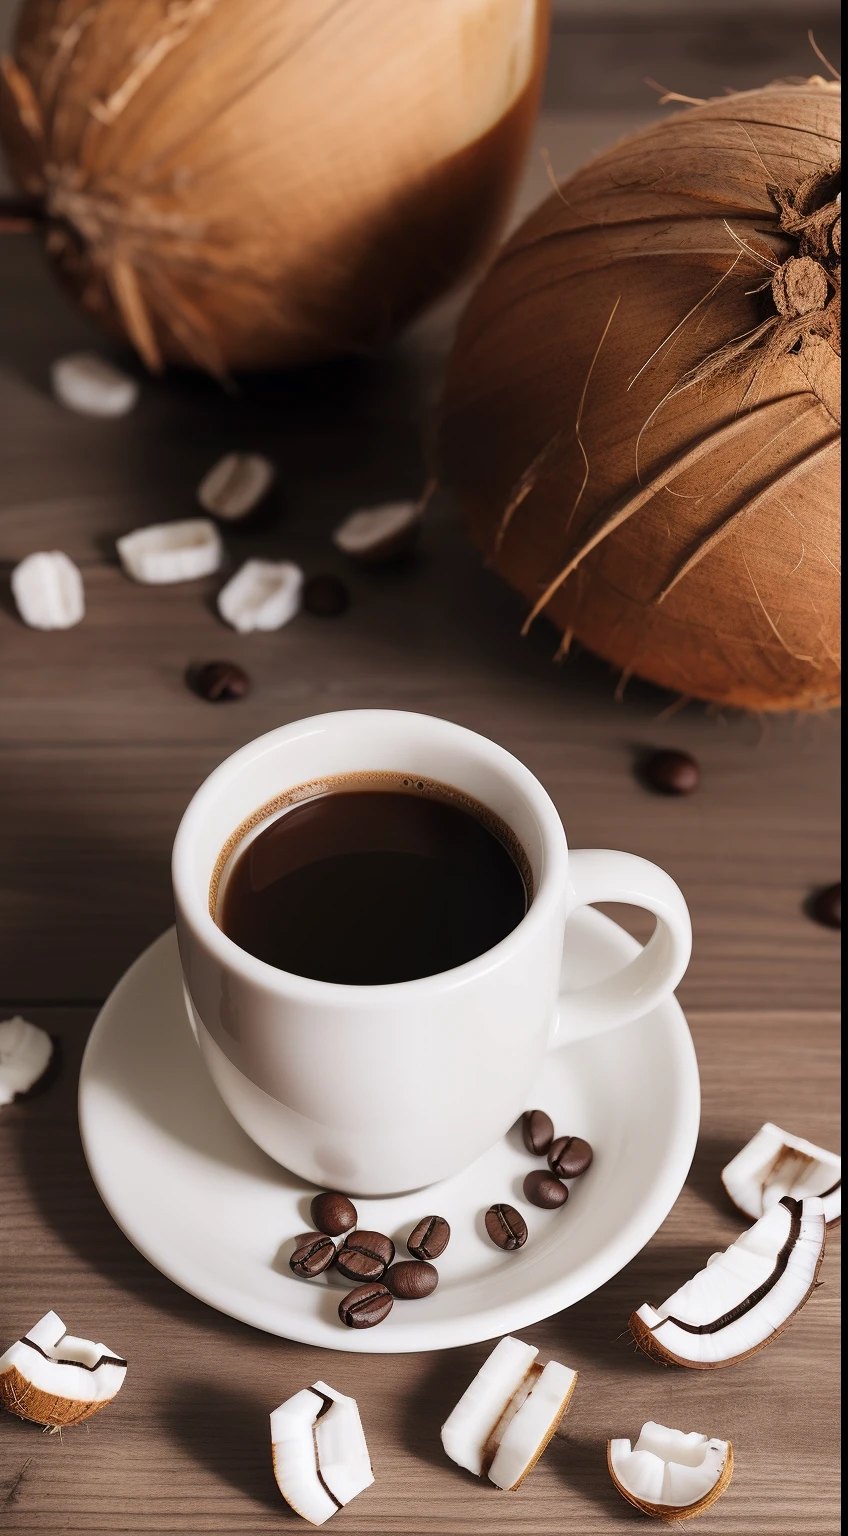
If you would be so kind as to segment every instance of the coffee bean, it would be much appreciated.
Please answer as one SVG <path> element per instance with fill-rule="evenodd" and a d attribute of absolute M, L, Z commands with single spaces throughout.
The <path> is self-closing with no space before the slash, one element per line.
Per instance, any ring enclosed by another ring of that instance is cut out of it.
<path fill-rule="evenodd" d="M 333 575 L 318 575 L 309 579 L 305 584 L 303 592 L 303 604 L 306 611 L 314 615 L 330 617 L 339 615 L 346 611 L 350 605 L 350 593 L 345 583 L 339 578 Z"/>
<path fill-rule="evenodd" d="M 690 793 L 698 787 L 700 780 L 700 768 L 694 757 L 681 751 L 665 750 L 652 754 L 644 764 L 643 773 L 648 785 L 659 793 L 670 795 L 681 795 Z"/>
<path fill-rule="evenodd" d="M 236 664 L 228 661 L 212 661 L 197 669 L 190 669 L 189 681 L 200 696 L 211 702 L 220 702 L 233 701 L 243 698 L 250 690 L 250 681 L 246 672 Z"/>
<path fill-rule="evenodd" d="M 386 1287 L 380 1284 L 360 1285 L 346 1295 L 339 1305 L 338 1312 L 340 1319 L 346 1326 L 359 1329 L 376 1326 L 387 1317 L 393 1306 L 393 1297 Z"/>
<path fill-rule="evenodd" d="M 589 1143 L 580 1137 L 558 1137 L 551 1145 L 548 1155 L 548 1164 L 554 1175 L 561 1179 L 575 1178 L 587 1170 L 593 1160 L 593 1152 Z"/>
<path fill-rule="evenodd" d="M 422 1260 L 432 1260 L 438 1258 L 446 1250 L 450 1237 L 450 1228 L 448 1222 L 440 1216 L 429 1216 L 422 1219 L 414 1228 L 407 1241 L 407 1250 L 416 1258 Z"/>
<path fill-rule="evenodd" d="M 544 1155 L 548 1150 L 554 1135 L 554 1128 L 552 1120 L 546 1112 L 537 1109 L 526 1111 L 522 1118 L 522 1135 L 525 1147 L 532 1155 Z"/>
<path fill-rule="evenodd" d="M 385 1273 L 384 1283 L 396 1299 L 410 1300 L 421 1299 L 431 1294 L 437 1287 L 439 1278 L 437 1270 L 431 1263 L 415 1260 L 403 1260 L 391 1266 Z"/>
<path fill-rule="evenodd" d="M 357 1281 L 380 1281 L 395 1255 L 395 1246 L 389 1238 L 377 1232 L 360 1230 L 348 1236 L 336 1255 L 336 1267 L 346 1278 Z"/>
<path fill-rule="evenodd" d="M 295 1274 L 302 1277 L 311 1278 L 320 1274 L 331 1264 L 335 1256 L 336 1248 L 331 1237 L 319 1234 L 300 1241 L 290 1260 L 290 1267 Z"/>
<path fill-rule="evenodd" d="M 523 1246 L 527 1239 L 528 1231 L 526 1224 L 521 1214 L 508 1204 L 496 1204 L 488 1209 L 485 1216 L 485 1224 L 488 1235 L 494 1244 L 503 1250 L 514 1250 Z"/>
<path fill-rule="evenodd" d="M 822 890 L 815 895 L 811 904 L 811 910 L 813 915 L 818 922 L 833 929 L 841 929 L 841 882 Z"/>
<path fill-rule="evenodd" d="M 319 1232 L 328 1234 L 333 1237 L 339 1236 L 355 1227 L 357 1220 L 356 1208 L 345 1195 L 335 1192 L 326 1192 L 313 1197 L 310 1208 L 311 1217 Z"/>
<path fill-rule="evenodd" d="M 563 1205 L 568 1197 L 568 1189 L 561 1181 L 545 1170 L 534 1170 L 525 1177 L 523 1187 L 525 1198 L 532 1204 L 543 1209 L 553 1209 Z"/>

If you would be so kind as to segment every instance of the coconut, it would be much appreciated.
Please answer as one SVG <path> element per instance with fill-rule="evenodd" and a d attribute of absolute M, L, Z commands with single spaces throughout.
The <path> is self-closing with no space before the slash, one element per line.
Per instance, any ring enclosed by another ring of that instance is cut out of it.
<path fill-rule="evenodd" d="M 7 1410 L 21 1418 L 56 1430 L 83 1422 L 101 1409 L 116 1396 L 126 1377 L 127 1362 L 102 1344 L 68 1335 L 61 1319 L 52 1310 L 0 1357 L 0 1402 Z"/>
<path fill-rule="evenodd" d="M 284 0 L 108 0 L 23 0 L 13 56 L 4 59 L 0 87 L 0 133 L 17 186 L 34 199 L 49 258 L 84 308 L 108 329 L 129 338 L 152 369 L 171 361 L 214 371 L 287 365 L 378 344 L 474 265 L 491 246 L 511 200 L 534 121 L 545 55 L 548 0 Z M 6 227 L 26 226 L 20 203 Z"/>
<path fill-rule="evenodd" d="M 231 452 L 219 459 L 204 476 L 197 489 L 197 498 L 204 509 L 224 522 L 235 523 L 247 518 L 266 497 L 276 478 L 276 467 L 266 456 L 252 453 Z"/>
<path fill-rule="evenodd" d="M 685 1433 L 650 1421 L 643 1425 L 636 1446 L 632 1448 L 630 1439 L 613 1439 L 608 1442 L 608 1466 L 614 1484 L 623 1497 L 645 1514 L 670 1521 L 686 1519 L 701 1514 L 720 1497 L 730 1483 L 734 1465 L 732 1443 L 696 1433 Z"/>
<path fill-rule="evenodd" d="M 321 1380 L 284 1401 L 270 1416 L 274 1476 L 284 1499 L 302 1517 L 315 1525 L 322 1524 L 374 1481 L 368 1450 L 356 1401 L 338 1392 Z"/>
<path fill-rule="evenodd" d="M 707 1369 L 729 1365 L 749 1357 L 773 1341 L 814 1291 L 825 1247 L 826 1227 L 823 1202 L 815 1197 L 799 1201 L 784 1197 L 726 1250 L 711 1256 L 705 1268 L 670 1296 L 658 1309 L 646 1303 L 630 1316 L 630 1330 L 637 1345 L 661 1363 Z"/>
<path fill-rule="evenodd" d="M 150 525 L 122 536 L 116 542 L 117 552 L 126 574 L 136 581 L 145 584 L 169 584 L 199 579 L 216 571 L 222 562 L 224 549 L 218 528 L 207 518 L 195 518 L 170 523 Z"/>
<path fill-rule="evenodd" d="M 304 584 L 303 570 L 293 562 L 252 559 L 245 562 L 218 593 L 217 606 L 221 617 L 239 633 L 276 630 L 284 626 L 300 611 Z"/>
<path fill-rule="evenodd" d="M 378 507 L 353 511 L 333 532 L 333 542 L 342 553 L 365 564 L 377 564 L 390 561 L 410 550 L 418 539 L 424 511 L 423 500 L 418 502 L 387 503 Z"/>
<path fill-rule="evenodd" d="M 0 1022 L 0 1107 L 35 1091 L 45 1078 L 54 1060 L 55 1045 L 50 1036 L 42 1029 L 19 1016 Z"/>
<path fill-rule="evenodd" d="M 761 1129 L 722 1170 L 721 1178 L 728 1195 L 738 1209 L 751 1218 L 757 1219 L 787 1195 L 797 1200 L 813 1195 L 821 1198 L 827 1225 L 833 1225 L 841 1219 L 841 1158 L 806 1140 L 794 1136 L 767 1122 Z"/>
<path fill-rule="evenodd" d="M 537 1363 L 538 1349 L 509 1336 L 501 1340 L 470 1384 L 441 1429 L 441 1439 L 447 1455 L 460 1466 L 506 1490 L 516 1491 L 542 1454 L 569 1405 L 577 1380 L 576 1372 L 552 1360 L 543 1367 Z"/>
<path fill-rule="evenodd" d="M 763 711 L 831 707 L 839 697 L 840 367 L 840 87 L 817 77 L 706 101 L 624 140 L 567 181 L 514 233 L 471 302 L 460 326 L 446 381 L 441 432 L 441 478 L 455 493 L 470 530 L 489 562 L 530 604 L 525 626 L 544 613 L 562 632 L 561 658 L 575 638 L 628 675 L 633 671 L 679 694 Z"/>

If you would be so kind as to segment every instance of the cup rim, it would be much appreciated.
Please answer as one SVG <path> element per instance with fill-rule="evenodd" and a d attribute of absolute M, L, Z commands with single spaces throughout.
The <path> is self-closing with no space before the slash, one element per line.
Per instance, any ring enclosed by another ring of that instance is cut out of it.
<path fill-rule="evenodd" d="M 336 710 L 287 723 L 251 740 L 224 759 L 206 778 L 189 801 L 178 826 L 171 861 L 173 892 L 178 913 L 220 965 L 250 984 L 301 1001 L 346 1007 L 356 1003 L 395 1005 L 421 993 L 443 993 L 468 984 L 509 960 L 534 937 L 562 901 L 567 885 L 568 842 L 558 811 L 543 786 L 519 759 L 491 739 L 449 720 L 412 711 L 376 709 Z M 543 864 L 531 905 L 514 929 L 489 950 L 455 968 L 406 981 L 367 985 L 322 981 L 278 968 L 240 948 L 214 921 L 205 898 L 198 898 L 190 866 L 195 839 L 199 835 L 206 807 L 247 762 L 291 740 L 326 729 L 330 721 L 336 729 L 353 720 L 359 725 L 419 722 L 468 740 L 506 775 L 531 808 L 539 826 L 543 847 Z"/>

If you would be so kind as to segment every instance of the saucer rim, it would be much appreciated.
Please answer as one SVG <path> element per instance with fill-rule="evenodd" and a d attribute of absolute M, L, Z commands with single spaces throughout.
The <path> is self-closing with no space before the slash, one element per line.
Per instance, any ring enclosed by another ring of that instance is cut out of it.
<path fill-rule="evenodd" d="M 483 1309 L 451 1318 L 417 1318 L 385 1330 L 356 1331 L 344 1329 L 308 1313 L 281 1315 L 281 1309 L 247 1295 L 207 1274 L 191 1273 L 191 1264 L 181 1266 L 166 1247 L 159 1248 L 148 1232 L 138 1234 L 124 1204 L 109 1186 L 109 1159 L 98 1155 L 96 1096 L 90 1092 L 93 1061 L 122 1006 L 125 994 L 137 987 L 140 972 L 160 963 L 168 948 L 177 945 L 173 926 L 152 942 L 125 971 L 105 1001 L 91 1029 L 81 1063 L 78 1093 L 79 1129 L 88 1168 L 101 1199 L 122 1232 L 144 1258 L 181 1289 L 220 1312 L 267 1333 L 303 1344 L 354 1353 L 382 1354 L 411 1353 L 473 1344 L 527 1327 L 572 1306 L 600 1288 L 630 1262 L 657 1231 L 676 1202 L 691 1166 L 700 1126 L 700 1081 L 694 1045 L 683 1010 L 673 994 L 651 1013 L 666 1015 L 667 1046 L 676 1088 L 675 1116 L 662 1168 L 632 1216 L 600 1250 L 568 1274 L 532 1288 L 522 1297 L 492 1302 Z M 586 924 L 615 939 L 625 961 L 643 947 L 614 920 L 588 906 L 575 913 L 570 922 Z M 198 1070 L 204 1070 L 198 1054 Z"/>

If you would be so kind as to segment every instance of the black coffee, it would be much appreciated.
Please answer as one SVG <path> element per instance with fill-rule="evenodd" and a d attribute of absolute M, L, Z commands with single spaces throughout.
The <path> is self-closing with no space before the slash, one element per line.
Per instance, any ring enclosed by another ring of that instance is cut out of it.
<path fill-rule="evenodd" d="M 337 788 L 293 804 L 236 855 L 216 908 L 216 921 L 238 946 L 277 968 L 322 981 L 366 985 L 402 982 L 450 970 L 488 951 L 516 927 L 528 908 L 528 889 L 518 863 L 522 851 L 507 846 L 508 831 L 481 807 L 476 815 L 469 801 L 407 779 L 394 788 L 394 775 L 391 788 Z"/>

